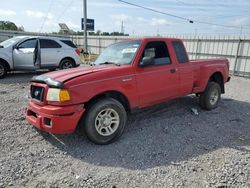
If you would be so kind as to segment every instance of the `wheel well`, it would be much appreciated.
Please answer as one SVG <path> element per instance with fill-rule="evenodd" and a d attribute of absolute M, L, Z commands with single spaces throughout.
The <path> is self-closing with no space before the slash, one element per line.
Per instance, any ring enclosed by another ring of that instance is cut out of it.
<path fill-rule="evenodd" d="M 73 64 L 76 65 L 76 64 L 75 60 L 71 57 L 65 57 L 60 61 L 59 68 L 61 65 L 63 60 L 69 59 L 70 60 L 75 63 Z"/>
<path fill-rule="evenodd" d="M 224 83 L 223 76 L 220 72 L 215 72 L 209 79 L 209 81 L 211 81 L 215 82 L 219 84 L 221 88 L 221 92 L 224 93 L 225 93 Z"/>
<path fill-rule="evenodd" d="M 130 112 L 130 105 L 128 100 L 127 97 L 120 92 L 116 91 L 108 91 L 97 95 L 91 99 L 86 103 L 85 102 L 85 106 L 87 109 L 97 100 L 99 100 L 103 98 L 111 98 L 115 99 L 121 103 L 124 107 L 127 112 Z"/>
<path fill-rule="evenodd" d="M 0 62 L 5 63 L 3 64 L 7 67 L 7 71 L 11 70 L 10 69 L 10 66 L 8 62 L 5 60 L 1 58 L 0 57 Z"/>

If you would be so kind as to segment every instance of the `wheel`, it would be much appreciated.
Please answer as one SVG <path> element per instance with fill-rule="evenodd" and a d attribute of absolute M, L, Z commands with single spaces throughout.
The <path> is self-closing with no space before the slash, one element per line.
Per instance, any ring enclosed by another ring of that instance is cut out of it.
<path fill-rule="evenodd" d="M 75 67 L 75 65 L 74 61 L 73 61 L 70 59 L 63 59 L 60 64 L 59 68 L 62 69 L 66 69 Z"/>
<path fill-rule="evenodd" d="M 207 86 L 205 91 L 204 92 L 200 94 L 200 100 L 199 100 L 201 108 L 205 109 L 206 110 L 211 110 L 217 107 L 221 97 L 221 88 L 219 84 L 215 82 L 209 82 Z"/>
<path fill-rule="evenodd" d="M 97 144 L 102 144 L 102 145 L 111 143 L 121 136 L 126 124 L 127 118 L 127 114 L 122 104 L 116 100 L 111 98 L 105 98 L 95 102 L 87 111 L 84 117 L 83 125 L 81 125 L 84 132 L 88 138 L 88 139 Z"/>
<path fill-rule="evenodd" d="M 4 78 L 5 77 L 7 73 L 7 69 L 6 65 L 2 62 L 0 62 L 0 79 Z"/>

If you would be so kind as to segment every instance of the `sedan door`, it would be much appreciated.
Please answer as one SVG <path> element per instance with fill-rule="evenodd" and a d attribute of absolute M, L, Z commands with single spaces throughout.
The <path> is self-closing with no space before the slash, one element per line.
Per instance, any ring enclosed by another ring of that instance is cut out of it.
<path fill-rule="evenodd" d="M 39 39 L 40 43 L 41 53 L 41 66 L 44 68 L 54 68 L 58 67 L 60 61 L 61 61 L 63 54 L 62 46 L 59 43 L 52 39 Z"/>
<path fill-rule="evenodd" d="M 154 42 L 148 42 L 142 54 L 140 63 L 144 57 L 149 58 L 153 58 L 154 64 L 149 66 L 143 67 L 138 66 L 136 75 L 137 77 L 137 87 L 140 107 L 149 106 L 169 99 L 174 98 L 178 95 L 179 81 L 177 70 L 175 67 L 176 65 L 172 63 L 165 41 L 158 41 Z"/>
<path fill-rule="evenodd" d="M 35 69 L 35 64 L 38 58 L 38 40 L 33 38 L 34 39 L 28 39 L 22 42 L 15 47 L 14 47 L 13 51 L 13 55 L 14 67 L 16 70 L 24 69 L 25 70 Z"/>

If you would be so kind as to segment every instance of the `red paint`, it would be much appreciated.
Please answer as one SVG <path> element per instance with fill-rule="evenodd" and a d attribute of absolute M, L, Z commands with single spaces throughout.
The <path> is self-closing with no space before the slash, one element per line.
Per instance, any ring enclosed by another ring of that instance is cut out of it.
<path fill-rule="evenodd" d="M 193 61 L 183 64 L 179 64 L 172 44 L 173 41 L 180 41 L 179 39 L 161 38 L 142 38 L 141 45 L 132 64 L 130 65 L 114 66 L 116 65 L 90 66 L 82 67 L 48 73 L 46 75 L 53 79 L 64 83 L 70 93 L 71 101 L 62 103 L 56 102 L 46 102 L 46 96 L 48 85 L 37 83 L 31 83 L 34 85 L 45 87 L 43 102 L 39 102 L 33 99 L 30 100 L 26 112 L 26 118 L 30 124 L 48 132 L 61 134 L 62 133 L 70 133 L 74 131 L 81 117 L 85 113 L 84 104 L 97 95 L 109 91 L 116 91 L 124 95 L 128 100 L 131 109 L 136 108 L 141 108 L 164 102 L 171 99 L 190 94 L 203 92 L 209 79 L 215 72 L 219 72 L 223 76 L 224 84 L 228 79 L 229 72 L 228 68 L 229 64 L 228 60 L 224 59 L 198 60 Z M 139 61 L 144 48 L 147 43 L 153 41 L 165 41 L 168 47 L 171 61 L 170 65 L 155 66 L 143 68 L 138 67 Z M 53 123 L 52 127 L 45 126 L 43 120 L 44 117 L 49 117 Z M 171 73 L 170 69 L 175 69 L 176 73 Z M 33 115 L 37 113 L 37 118 Z"/>

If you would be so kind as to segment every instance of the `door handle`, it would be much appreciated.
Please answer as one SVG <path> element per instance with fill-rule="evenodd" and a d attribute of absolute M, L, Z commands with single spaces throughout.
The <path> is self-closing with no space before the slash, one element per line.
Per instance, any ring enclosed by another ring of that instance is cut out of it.
<path fill-rule="evenodd" d="M 175 69 L 170 69 L 170 73 L 176 73 L 177 69 L 173 68 Z"/>

